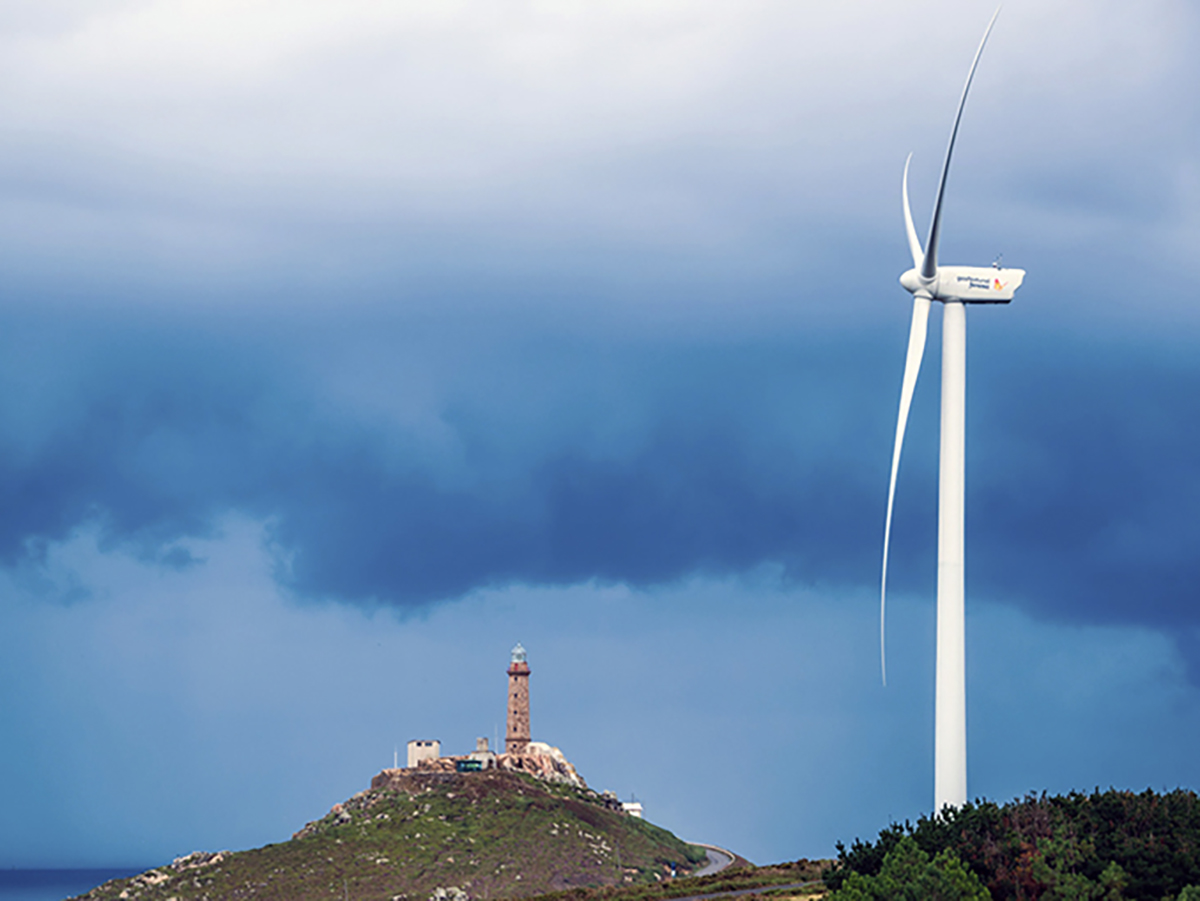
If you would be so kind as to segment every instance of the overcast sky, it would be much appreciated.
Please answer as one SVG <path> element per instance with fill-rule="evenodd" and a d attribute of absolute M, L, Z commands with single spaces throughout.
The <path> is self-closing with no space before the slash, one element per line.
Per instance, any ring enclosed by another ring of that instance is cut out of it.
<path fill-rule="evenodd" d="M 961 81 L 993 6 L 981 1 L 416 2 L 50 0 L 0 6 L 0 790 L 0 866 L 151 864 L 188 852 L 278 842 L 367 784 L 409 738 L 437 737 L 450 752 L 503 728 L 504 666 L 518 639 L 530 650 L 534 737 L 560 746 L 594 787 L 638 794 L 650 818 L 687 838 L 723 844 L 758 862 L 831 855 L 833 844 L 925 812 L 931 802 L 938 358 L 926 355 L 897 495 L 887 689 L 878 682 L 877 584 L 888 468 L 911 300 L 895 279 L 909 264 L 898 195 L 909 151 L 914 211 L 923 231 Z M 1187 2 L 1009 1 L 996 25 L 964 118 L 943 223 L 942 262 L 1022 266 L 1030 272 L 1013 305 L 968 311 L 968 790 L 1001 801 L 1029 791 L 1200 785 L 1200 299 L 1195 272 L 1200 239 L 1200 12 Z"/>

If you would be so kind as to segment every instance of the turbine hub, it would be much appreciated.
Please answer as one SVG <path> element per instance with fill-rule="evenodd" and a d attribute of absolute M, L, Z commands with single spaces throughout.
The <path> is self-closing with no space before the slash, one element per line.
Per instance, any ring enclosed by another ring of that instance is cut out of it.
<path fill-rule="evenodd" d="M 923 281 L 917 269 L 913 268 L 903 273 L 899 279 L 901 285 L 908 291 L 914 294 L 924 286 Z"/>

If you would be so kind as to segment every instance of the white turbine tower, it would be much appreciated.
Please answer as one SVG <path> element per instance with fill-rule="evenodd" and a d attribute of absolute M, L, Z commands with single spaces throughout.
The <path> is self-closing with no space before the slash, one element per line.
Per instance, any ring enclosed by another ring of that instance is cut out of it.
<path fill-rule="evenodd" d="M 905 224 L 914 267 L 900 276 L 900 283 L 915 296 L 893 453 L 884 536 L 880 616 L 881 670 L 886 685 L 884 625 L 888 555 L 896 480 L 908 414 L 924 350 L 930 304 L 935 300 L 943 303 L 943 336 L 939 494 L 936 656 L 934 812 L 940 812 L 947 804 L 958 808 L 967 802 L 966 749 L 964 574 L 965 404 L 966 303 L 1009 303 L 1024 277 L 1024 270 L 993 267 L 938 266 L 937 255 L 943 200 L 954 144 L 973 76 L 999 10 L 987 27 L 972 62 L 953 123 L 938 186 L 928 238 L 923 251 L 914 226 L 908 199 L 907 177 L 911 153 L 905 165 L 902 189 Z"/>

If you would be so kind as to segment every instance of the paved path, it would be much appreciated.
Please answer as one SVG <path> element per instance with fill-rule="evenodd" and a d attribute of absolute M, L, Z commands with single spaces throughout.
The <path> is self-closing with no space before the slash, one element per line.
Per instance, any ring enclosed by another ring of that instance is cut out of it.
<path fill-rule="evenodd" d="M 705 901 L 718 898 L 734 898 L 756 893 L 764 893 L 772 891 L 800 889 L 815 884 L 820 880 L 809 880 L 801 882 L 778 885 L 769 885 L 737 890 L 730 890 L 699 894 L 669 899 L 669 901 Z M 710 844 L 698 842 L 688 842 L 706 850 L 708 863 L 699 870 L 691 874 L 688 878 L 710 875 L 722 871 L 732 864 L 736 856 L 730 851 Z"/>
<path fill-rule="evenodd" d="M 707 854 L 708 862 L 705 866 L 691 874 L 692 877 L 706 876 L 719 872 L 731 865 L 735 857 L 732 853 L 722 848 L 704 843 L 692 842 L 690 844 L 696 845 L 705 849 Z"/>

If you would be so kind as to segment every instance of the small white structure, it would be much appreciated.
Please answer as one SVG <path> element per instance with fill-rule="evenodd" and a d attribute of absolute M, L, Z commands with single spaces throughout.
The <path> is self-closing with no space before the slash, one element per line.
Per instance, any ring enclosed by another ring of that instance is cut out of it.
<path fill-rule="evenodd" d="M 489 743 L 487 737 L 479 737 L 476 741 L 476 750 L 468 755 L 468 759 L 480 761 L 482 768 L 487 769 L 495 766 L 495 762 L 496 754 L 489 749 Z"/>
<path fill-rule="evenodd" d="M 407 768 L 415 768 L 420 761 L 440 758 L 440 740 L 410 740 L 407 744 Z"/>
<path fill-rule="evenodd" d="M 628 802 L 621 802 L 622 810 L 629 815 L 639 818 L 643 818 L 643 805 L 634 798 Z"/>

